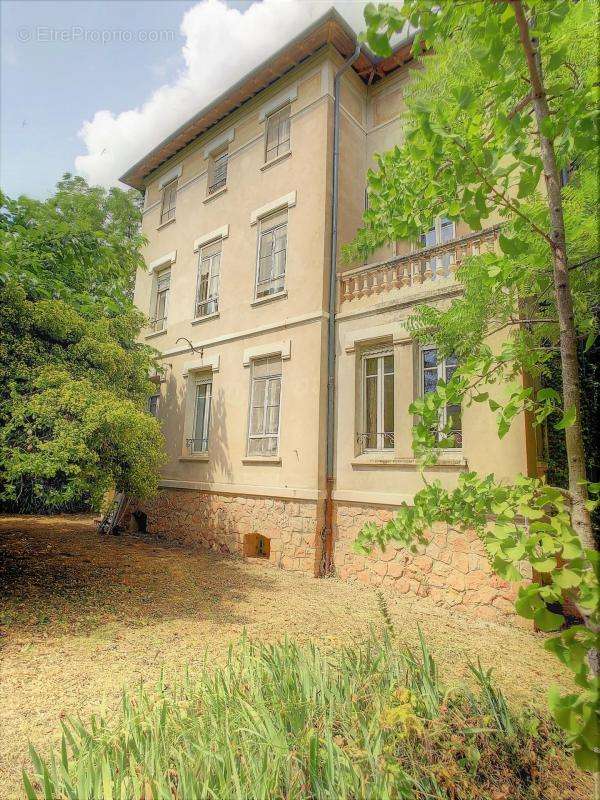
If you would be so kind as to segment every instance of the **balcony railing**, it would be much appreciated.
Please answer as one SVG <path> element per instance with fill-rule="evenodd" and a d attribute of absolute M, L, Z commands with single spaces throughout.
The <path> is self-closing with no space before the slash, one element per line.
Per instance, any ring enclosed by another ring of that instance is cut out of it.
<path fill-rule="evenodd" d="M 201 454 L 205 454 L 208 450 L 208 438 L 186 438 L 186 446 L 189 454 L 192 455 Z"/>
<path fill-rule="evenodd" d="M 357 433 L 357 441 L 361 453 L 368 451 L 378 451 L 393 450 L 394 446 L 394 432 L 370 432 L 368 433 Z"/>
<path fill-rule="evenodd" d="M 465 258 L 494 249 L 500 225 L 444 243 L 424 248 L 409 254 L 393 258 L 387 261 L 363 266 L 343 273 L 339 277 L 339 304 L 353 300 L 402 288 L 416 286 L 438 279 L 451 277 Z"/>
<path fill-rule="evenodd" d="M 149 328 L 151 332 L 158 332 L 163 330 L 166 326 L 166 322 L 167 318 L 165 317 L 150 319 L 149 322 Z"/>

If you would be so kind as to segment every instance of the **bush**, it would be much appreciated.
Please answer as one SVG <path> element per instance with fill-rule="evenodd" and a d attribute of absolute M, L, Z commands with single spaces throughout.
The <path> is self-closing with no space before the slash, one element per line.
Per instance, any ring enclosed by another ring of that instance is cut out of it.
<path fill-rule="evenodd" d="M 113 719 L 102 718 L 64 723 L 61 749 L 44 762 L 32 748 L 35 776 L 23 775 L 27 798 L 194 800 L 201 798 L 229 800 L 325 799 L 424 800 L 429 798 L 507 800 L 575 798 L 587 796 L 580 782 L 585 780 L 564 756 L 554 730 L 533 712 L 513 714 L 485 671 L 472 665 L 474 689 L 446 690 L 440 682 L 435 664 L 422 640 L 418 655 L 398 646 L 391 632 L 378 641 L 373 637 L 362 646 L 327 655 L 314 646 L 301 647 L 288 641 L 271 646 L 245 640 L 230 653 L 225 667 L 216 670 L 208 667 L 178 683 L 124 695 L 120 713 Z"/>

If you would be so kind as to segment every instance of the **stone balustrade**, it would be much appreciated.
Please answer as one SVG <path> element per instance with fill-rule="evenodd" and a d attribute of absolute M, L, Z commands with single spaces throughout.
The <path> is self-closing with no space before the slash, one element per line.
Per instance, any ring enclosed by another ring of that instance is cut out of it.
<path fill-rule="evenodd" d="M 464 259 L 482 252 L 494 250 L 499 230 L 499 225 L 445 243 L 424 248 L 403 256 L 398 256 L 387 261 L 363 266 L 340 274 L 338 295 L 340 305 L 353 300 L 420 285 L 438 279 L 452 277 Z"/>

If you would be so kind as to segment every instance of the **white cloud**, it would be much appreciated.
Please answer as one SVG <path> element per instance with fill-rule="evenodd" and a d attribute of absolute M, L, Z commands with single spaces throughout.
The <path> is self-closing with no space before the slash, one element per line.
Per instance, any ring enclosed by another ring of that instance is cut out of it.
<path fill-rule="evenodd" d="M 356 31 L 360 31 L 364 26 L 362 10 L 366 3 L 359 0 L 344 2 L 331 2 L 315 0 L 264 0 L 252 3 L 245 11 L 230 7 L 222 0 L 202 0 L 186 12 L 181 23 L 181 31 L 185 39 L 182 51 L 184 66 L 174 83 L 160 87 L 139 107 L 116 114 L 108 110 L 98 110 L 92 119 L 84 122 L 79 132 L 88 152 L 75 158 L 76 170 L 94 184 L 114 185 L 121 174 L 174 130 L 253 68 L 262 62 L 334 5 Z"/>

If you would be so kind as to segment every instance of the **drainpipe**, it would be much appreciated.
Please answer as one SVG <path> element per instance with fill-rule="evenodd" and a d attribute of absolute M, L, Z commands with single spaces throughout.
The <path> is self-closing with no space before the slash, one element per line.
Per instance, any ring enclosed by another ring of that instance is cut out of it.
<path fill-rule="evenodd" d="M 335 364 L 336 358 L 335 327 L 337 276 L 338 203 L 339 191 L 340 90 L 342 76 L 358 58 L 360 54 L 360 44 L 357 44 L 354 52 L 337 71 L 334 77 L 334 120 L 333 143 L 333 176 L 331 217 L 332 221 L 330 263 L 328 318 L 327 415 L 325 509 L 323 530 L 321 535 L 322 547 L 319 575 L 324 576 L 332 573 L 333 563 L 333 501 L 332 497 L 334 474 L 334 412 L 335 390 Z"/>

